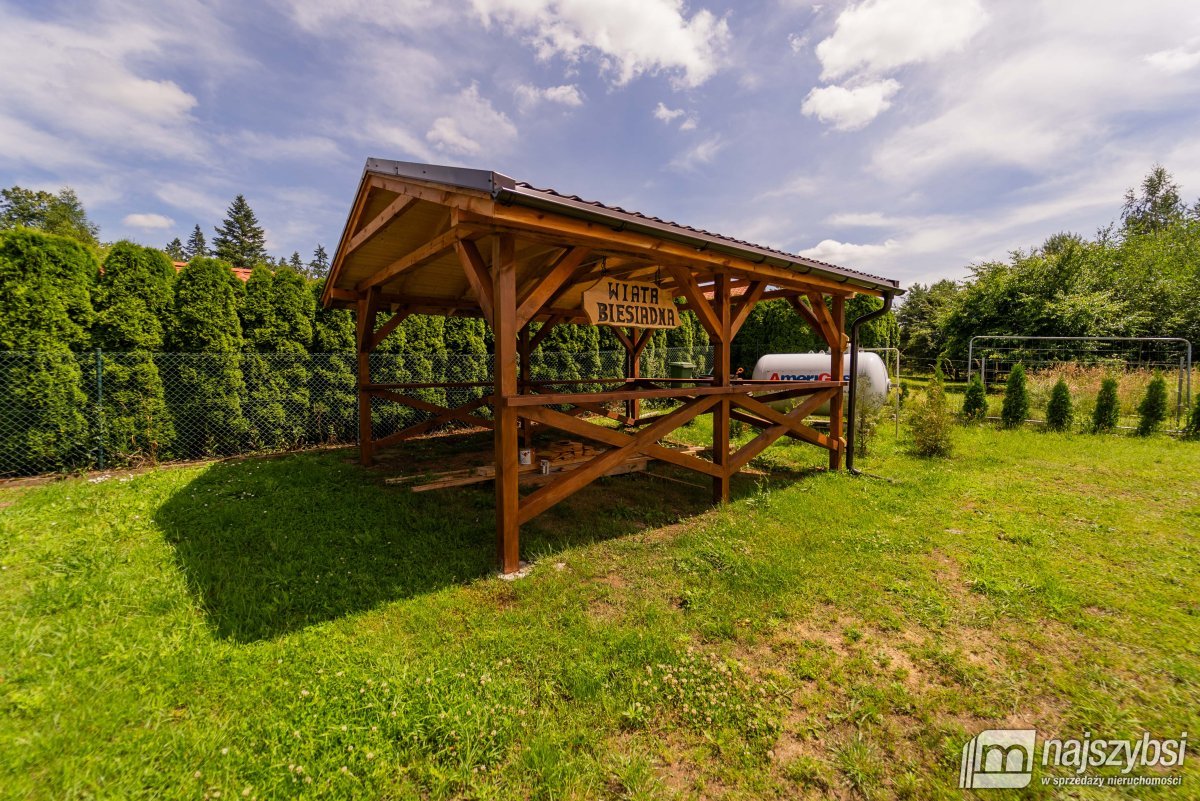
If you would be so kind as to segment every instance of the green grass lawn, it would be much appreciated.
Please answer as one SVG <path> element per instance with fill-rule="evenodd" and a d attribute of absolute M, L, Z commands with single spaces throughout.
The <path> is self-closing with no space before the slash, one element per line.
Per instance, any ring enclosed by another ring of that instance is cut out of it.
<path fill-rule="evenodd" d="M 811 447 L 777 446 L 754 463 L 772 477 L 741 477 L 726 509 L 708 509 L 709 490 L 637 474 L 603 480 L 524 527 L 523 555 L 535 563 L 531 576 L 511 583 L 494 578 L 491 488 L 414 494 L 348 462 L 346 452 L 287 456 L 0 489 L 0 798 L 958 798 L 958 759 L 966 738 L 985 728 L 1036 727 L 1043 736 L 1170 737 L 1200 732 L 1200 443 L 976 429 L 958 430 L 956 457 L 929 462 L 906 455 L 883 424 L 875 455 L 859 464 L 878 479 L 814 470 L 825 458 Z M 1181 788 L 1141 790 L 1144 798 L 1200 797 L 1200 757 L 1190 757 Z M 1036 782 L 1021 797 L 1063 797 Z M 1116 791 L 1082 790 L 1069 797 L 1117 798 Z"/>

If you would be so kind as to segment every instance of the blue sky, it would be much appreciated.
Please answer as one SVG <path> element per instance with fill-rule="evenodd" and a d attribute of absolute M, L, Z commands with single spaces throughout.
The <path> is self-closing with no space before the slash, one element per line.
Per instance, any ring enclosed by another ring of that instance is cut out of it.
<path fill-rule="evenodd" d="M 278 256 L 335 244 L 367 156 L 485 167 L 523 180 L 910 282 L 965 276 L 969 266 L 1068 229 L 1089 235 L 1118 215 L 1122 193 L 1158 161 L 1172 171 L 1190 199 L 1200 193 L 1200 6 L 1196 1 L 874 0 L 852 3 L 769 0 L 733 4 L 690 0 L 359 0 L 0 2 L 0 184 L 76 188 L 107 241 L 125 237 L 160 246 L 200 223 L 209 235 L 235 193 L 245 193 L 267 230 L 270 249 Z"/>

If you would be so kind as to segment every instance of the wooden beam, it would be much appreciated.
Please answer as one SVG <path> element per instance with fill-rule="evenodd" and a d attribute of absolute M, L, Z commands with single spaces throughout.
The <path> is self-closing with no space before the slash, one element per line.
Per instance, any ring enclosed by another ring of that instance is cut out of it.
<path fill-rule="evenodd" d="M 752 440 L 730 456 L 728 467 L 734 473 L 782 436 L 790 432 L 804 439 L 810 438 L 820 445 L 822 440 L 828 440 L 813 429 L 802 425 L 801 421 L 824 402 L 834 390 L 830 390 L 814 396 L 790 411 L 786 414 L 780 413 L 770 407 L 760 404 L 755 405 L 769 413 L 763 417 L 776 423 L 768 427 Z M 740 401 L 754 401 L 743 397 Z"/>
<path fill-rule="evenodd" d="M 492 421 L 472 414 L 461 408 L 448 408 L 437 405 L 412 396 L 404 395 L 388 390 L 369 390 L 370 394 L 404 405 L 434 414 L 444 416 L 446 420 L 454 419 L 469 423 L 473 425 L 488 428 L 492 427 Z"/>
<path fill-rule="evenodd" d="M 418 436 L 436 427 L 453 419 L 462 419 L 461 413 L 467 413 L 491 402 L 491 395 L 486 395 L 464 405 L 450 409 L 433 417 L 381 438 L 374 442 L 374 446 L 378 450 Z M 492 427 L 492 421 L 484 420 L 480 425 L 488 428 Z"/>
<path fill-rule="evenodd" d="M 520 523 L 526 522 L 585 486 L 631 455 L 652 444 L 668 432 L 679 427 L 719 402 L 716 397 L 695 398 L 686 404 L 632 437 L 626 445 L 608 450 L 598 455 L 584 465 L 568 473 L 556 481 L 541 488 L 527 497 L 520 507 Z"/>
<path fill-rule="evenodd" d="M 469 284 L 476 295 L 478 304 L 482 311 L 485 318 L 491 326 L 493 319 L 493 294 L 492 277 L 475 243 L 467 238 L 455 242 L 455 249 Z"/>
<path fill-rule="evenodd" d="M 497 550 L 502 573 L 511 573 L 519 570 L 519 528 L 520 524 L 518 442 L 516 410 L 508 403 L 519 394 L 517 353 L 515 236 L 502 234 L 494 237 L 492 261 L 495 403 L 494 447 Z"/>
<path fill-rule="evenodd" d="M 832 297 L 832 308 L 830 319 L 833 337 L 830 342 L 831 354 L 831 379 L 844 380 L 844 360 L 843 333 L 845 325 L 845 298 L 839 294 Z M 831 450 L 829 456 L 829 470 L 840 470 L 845 441 L 844 436 L 843 403 L 844 390 L 840 387 L 830 401 L 830 437 L 837 447 Z"/>
<path fill-rule="evenodd" d="M 813 331 L 816 334 L 823 340 L 827 340 L 827 335 L 821 322 L 807 305 L 801 300 L 799 296 L 794 296 L 789 298 L 790 303 L 794 309 L 804 320 Z"/>
<path fill-rule="evenodd" d="M 639 399 L 660 398 L 680 399 L 723 394 L 747 394 L 767 391 L 777 387 L 781 390 L 790 389 L 801 394 L 808 394 L 832 387 L 833 382 L 769 382 L 769 384 L 740 384 L 729 386 L 702 385 L 698 386 L 662 389 L 619 390 L 594 393 L 579 393 L 567 392 L 517 396 L 507 402 L 512 406 L 543 406 L 574 403 L 578 401 L 598 403 L 617 402 L 635 398 Z M 611 379 L 615 383 L 624 383 L 624 379 Z M 575 383 L 569 381 L 557 383 Z"/>
<path fill-rule="evenodd" d="M 681 266 L 702 263 L 711 269 L 729 269 L 753 278 L 765 278 L 775 285 L 822 289 L 833 292 L 861 292 L 878 296 L 883 291 L 851 286 L 845 280 L 815 275 L 802 269 L 790 269 L 694 246 L 643 233 L 616 229 L 620 224 L 615 222 L 611 225 L 581 220 L 515 205 L 496 204 L 493 218 L 480 221 L 497 226 L 555 235 L 559 242 L 570 241 L 598 248 L 621 251 L 660 262 L 665 266 L 670 263 Z M 463 219 L 474 218 L 468 214 Z"/>
<path fill-rule="evenodd" d="M 716 340 L 713 370 L 713 384 L 728 389 L 730 383 L 732 328 L 731 290 L 729 274 L 722 273 L 717 276 L 714 288 L 713 307 L 720 333 Z M 730 422 L 730 399 L 725 395 L 713 409 L 712 420 L 712 461 L 722 467 L 722 474 L 713 478 L 712 486 L 714 503 L 727 503 L 730 499 L 730 479 L 733 472 L 729 464 Z"/>
<path fill-rule="evenodd" d="M 633 340 L 619 327 L 614 326 L 609 328 L 618 339 L 627 352 L 627 354 L 633 351 L 634 344 Z"/>
<path fill-rule="evenodd" d="M 731 324 L 731 334 L 735 336 L 761 298 L 767 286 L 767 281 L 754 281 L 749 285 L 749 289 L 743 294 Z"/>
<path fill-rule="evenodd" d="M 810 292 L 806 294 L 812 314 L 819 320 L 823 335 L 832 351 L 840 349 L 840 330 L 835 324 L 833 316 L 826 304 L 822 295 L 816 292 Z M 833 299 L 835 304 L 839 296 L 835 295 Z"/>
<path fill-rule="evenodd" d="M 406 195 L 400 195 L 350 239 L 345 249 L 345 255 L 348 256 L 360 248 L 380 233 L 416 203 L 417 198 Z"/>
<path fill-rule="evenodd" d="M 517 328 L 523 328 L 529 321 L 550 299 L 559 289 L 565 286 L 591 251 L 585 247 L 572 247 L 565 251 L 545 276 L 535 283 L 519 304 L 516 319 Z"/>
<path fill-rule="evenodd" d="M 530 351 L 536 350 L 544 339 L 548 336 L 552 328 L 562 320 L 562 317 L 558 315 L 552 315 L 547 321 L 543 323 L 540 329 L 535 333 L 530 341 Z"/>
<path fill-rule="evenodd" d="M 441 255 L 467 234 L 464 230 L 456 227 L 449 230 L 358 282 L 355 289 L 360 291 L 379 286 L 393 279 L 399 275 Z"/>
<path fill-rule="evenodd" d="M 372 337 L 378 305 L 378 289 L 373 289 L 366 292 L 357 303 L 356 334 L 357 382 L 359 413 L 359 437 L 360 463 L 366 467 L 374 463 L 373 433 L 371 411 L 371 397 L 366 388 L 371 382 L 370 371 L 370 358 Z"/>
<path fill-rule="evenodd" d="M 405 310 L 401 310 L 396 312 L 381 326 L 372 334 L 370 347 L 370 351 L 376 351 L 381 344 L 409 315 L 409 311 Z"/>
<path fill-rule="evenodd" d="M 720 324 L 712 308 L 700 290 L 694 278 L 686 268 L 670 267 L 669 271 L 675 278 L 679 289 L 687 301 L 688 308 L 695 313 L 701 324 L 714 342 L 720 342 L 721 330 Z"/>
<path fill-rule="evenodd" d="M 622 447 L 630 444 L 634 437 L 615 430 L 584 421 L 570 415 L 546 408 L 532 407 L 521 410 L 520 415 L 556 429 L 611 446 Z M 640 445 L 639 453 L 695 471 L 712 476 L 719 475 L 722 469 L 712 463 L 656 443 Z M 668 413 L 664 413 L 661 417 L 666 417 Z"/>

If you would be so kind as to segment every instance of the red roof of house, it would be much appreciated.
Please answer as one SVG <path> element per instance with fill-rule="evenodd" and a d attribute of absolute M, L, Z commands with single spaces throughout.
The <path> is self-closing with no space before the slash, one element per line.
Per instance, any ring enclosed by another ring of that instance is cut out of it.
<path fill-rule="evenodd" d="M 243 282 L 247 281 L 251 274 L 252 270 L 247 268 L 231 267 L 231 270 L 234 275 Z M 183 269 L 187 264 L 187 262 L 175 261 L 173 263 L 177 273 Z"/>

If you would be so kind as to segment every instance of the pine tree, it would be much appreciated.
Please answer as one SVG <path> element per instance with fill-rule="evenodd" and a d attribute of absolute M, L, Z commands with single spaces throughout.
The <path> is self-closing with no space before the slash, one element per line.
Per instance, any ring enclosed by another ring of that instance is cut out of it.
<path fill-rule="evenodd" d="M 305 271 L 305 266 L 298 251 L 295 250 L 288 261 L 288 267 L 299 275 L 303 276 Z"/>
<path fill-rule="evenodd" d="M 185 457 L 236 453 L 244 447 L 248 426 L 244 417 L 241 399 L 244 388 L 240 359 L 243 341 L 228 264 L 212 258 L 196 258 L 180 272 L 176 281 L 168 334 L 168 347 L 173 350 L 171 403 L 177 432 L 176 454 Z"/>
<path fill-rule="evenodd" d="M 1138 435 L 1147 436 L 1153 433 L 1161 426 L 1167 415 L 1167 387 L 1165 379 L 1160 373 L 1156 373 L 1147 388 L 1146 392 L 1138 408 L 1139 416 Z"/>
<path fill-rule="evenodd" d="M 85 463 L 89 424 L 82 412 L 88 400 L 81 386 L 82 372 L 73 350 L 84 350 L 91 345 L 88 330 L 93 314 L 89 290 L 100 270 L 92 251 L 76 240 L 24 228 L 0 232 L 0 351 L 14 352 L 6 359 L 6 369 L 0 371 L 0 409 L 19 420 L 21 425 L 0 428 L 0 463 L 33 473 Z"/>
<path fill-rule="evenodd" d="M 1118 396 L 1118 383 L 1115 378 L 1109 377 L 1102 381 L 1093 412 L 1092 423 L 1093 432 L 1100 433 L 1114 430 L 1119 423 L 1120 410 Z"/>
<path fill-rule="evenodd" d="M 330 264 L 328 256 L 325 249 L 322 244 L 318 244 L 308 265 L 308 276 L 315 279 L 323 279 L 328 273 Z"/>
<path fill-rule="evenodd" d="M 985 388 L 979 375 L 975 373 L 968 384 L 964 397 L 961 413 L 964 420 L 973 422 L 986 419 L 988 409 Z"/>
<path fill-rule="evenodd" d="M 180 262 L 188 260 L 185 252 L 183 242 L 176 236 L 164 249 L 165 254 L 174 262 Z"/>
<path fill-rule="evenodd" d="M 146 457 L 155 460 L 160 449 L 168 445 L 174 436 L 174 428 L 166 404 L 163 383 L 154 356 L 163 348 L 164 337 L 162 321 L 170 307 L 175 270 L 168 258 L 160 251 L 124 241 L 113 245 L 104 261 L 104 270 L 93 291 L 93 305 L 97 314 L 92 331 L 95 345 L 109 352 L 104 355 L 104 428 L 106 453 L 118 457 Z"/>
<path fill-rule="evenodd" d="M 190 261 L 198 257 L 206 257 L 210 255 L 205 236 L 199 224 L 196 224 L 183 250 L 184 254 L 184 260 Z"/>
<path fill-rule="evenodd" d="M 1052 390 L 1050 400 L 1047 407 L 1046 422 L 1046 429 L 1053 431 L 1065 431 L 1070 428 L 1073 418 L 1073 410 L 1069 387 L 1063 378 L 1059 378 Z"/>
<path fill-rule="evenodd" d="M 1029 402 L 1024 367 L 1020 364 L 1015 364 L 1011 370 L 1006 384 L 1001 413 L 1001 421 L 1003 426 L 1007 428 L 1016 428 L 1021 426 L 1028 417 L 1029 409 Z"/>
<path fill-rule="evenodd" d="M 239 194 L 231 203 L 222 224 L 215 229 L 214 250 L 216 257 L 237 267 L 251 268 L 260 263 L 268 260 L 265 244 L 265 231 L 260 225 L 254 212 L 243 195 Z"/>

